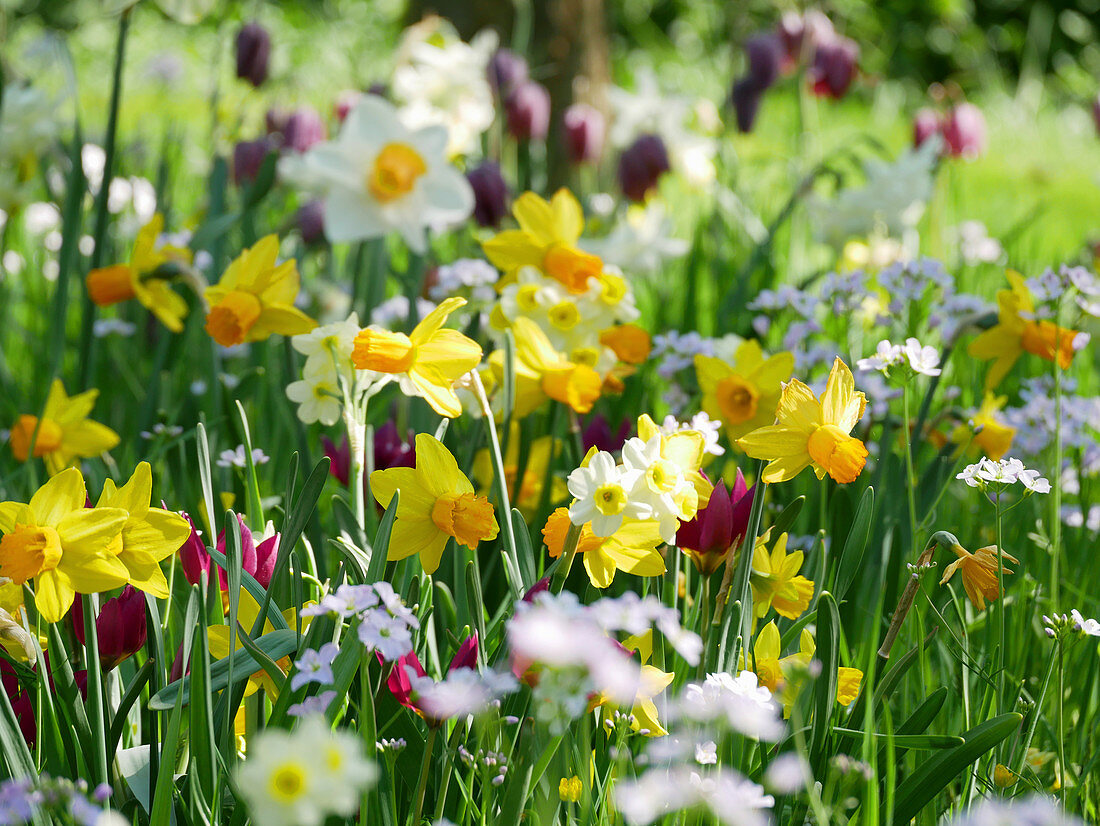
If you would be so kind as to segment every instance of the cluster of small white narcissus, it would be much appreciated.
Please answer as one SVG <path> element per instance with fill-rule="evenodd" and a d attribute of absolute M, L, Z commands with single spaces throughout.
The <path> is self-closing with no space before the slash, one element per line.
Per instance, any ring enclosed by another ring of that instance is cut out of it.
<path fill-rule="evenodd" d="M 351 360 L 355 337 L 359 333 L 360 327 L 357 313 L 353 312 L 346 320 L 318 327 L 308 333 L 297 335 L 291 339 L 293 347 L 307 357 L 302 372 L 302 379 L 287 386 L 286 392 L 289 399 L 299 405 L 298 416 L 306 424 L 317 422 L 330 426 L 341 420 L 346 387 L 348 394 L 355 397 L 378 378 L 370 371 L 355 369 Z"/>
<path fill-rule="evenodd" d="M 1013 458 L 994 460 L 984 457 L 977 463 L 968 466 L 955 477 L 964 481 L 969 486 L 984 490 L 993 486 L 1007 487 L 1019 482 L 1028 492 L 1044 494 L 1051 492 L 1051 483 L 1036 470 L 1027 469 L 1020 460 Z"/>
<path fill-rule="evenodd" d="M 613 455 L 605 451 L 591 452 L 579 468 L 568 476 L 568 490 L 575 499 L 569 509 L 570 521 L 579 527 L 589 522 L 595 536 L 607 537 L 619 530 L 625 520 L 656 521 L 662 541 L 673 544 L 679 521 L 690 521 L 709 498 L 710 485 L 699 471 L 708 443 L 703 433 L 695 430 L 681 430 L 668 434 L 659 429 L 648 416 L 642 416 L 638 423 L 639 436 L 628 439 L 621 450 L 622 463 L 617 463 Z"/>

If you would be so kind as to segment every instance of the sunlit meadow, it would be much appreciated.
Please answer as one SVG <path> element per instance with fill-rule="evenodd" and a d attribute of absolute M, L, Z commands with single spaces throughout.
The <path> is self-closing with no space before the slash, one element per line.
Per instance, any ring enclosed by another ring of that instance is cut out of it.
<path fill-rule="evenodd" d="M 1100 384 L 1094 335 L 1100 331 L 1100 46 L 1090 3 L 952 8 L 601 0 L 484 4 L 402 2 L 216 3 L 205 0 L 0 4 L 0 824 L 307 826 L 529 824 L 919 824 L 1073 826 L 1095 822 L 1100 808 L 1100 561 Z"/>

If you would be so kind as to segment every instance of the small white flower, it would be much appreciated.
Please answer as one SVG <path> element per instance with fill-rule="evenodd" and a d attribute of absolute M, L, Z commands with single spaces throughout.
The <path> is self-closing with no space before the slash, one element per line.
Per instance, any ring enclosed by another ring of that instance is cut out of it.
<path fill-rule="evenodd" d="M 291 705 L 287 710 L 288 716 L 299 717 L 303 717 L 318 714 L 324 714 L 336 696 L 337 692 L 332 690 L 325 691 L 313 696 L 305 698 L 302 702 Z"/>
<path fill-rule="evenodd" d="M 774 759 L 769 765 L 765 775 L 766 784 L 770 790 L 780 794 L 792 794 L 806 788 L 811 777 L 810 769 L 804 758 L 794 752 L 787 752 Z"/>
<path fill-rule="evenodd" d="M 307 360 L 302 380 L 293 382 L 286 387 L 286 395 L 290 400 L 298 405 L 297 416 L 305 424 L 311 424 L 318 421 L 330 427 L 340 420 L 343 412 L 343 395 L 331 362 L 325 364 L 325 356 Z"/>
<path fill-rule="evenodd" d="M 412 668 L 407 666 L 412 691 L 420 708 L 429 716 L 437 720 L 442 720 L 480 714 L 489 708 L 492 701 L 517 689 L 518 683 L 512 675 L 490 670 L 480 673 L 470 668 L 456 668 L 449 671 L 444 680 L 437 683 L 429 677 L 419 677 Z"/>
<path fill-rule="evenodd" d="M 369 650 L 375 650 L 387 661 L 395 661 L 412 650 L 412 639 L 408 626 L 403 619 L 391 616 L 387 611 L 379 609 L 371 611 L 364 615 L 358 629 L 358 636 L 362 644 Z"/>
<path fill-rule="evenodd" d="M 938 367 L 940 360 L 940 356 L 936 348 L 930 345 L 922 346 L 916 338 L 909 337 L 906 341 L 904 348 L 904 353 L 912 369 L 917 373 L 929 376 L 938 376 L 943 371 Z"/>
<path fill-rule="evenodd" d="M 1091 618 L 1085 619 L 1078 609 L 1071 610 L 1071 617 L 1074 623 L 1074 628 L 1078 631 L 1089 636 L 1100 637 L 1100 621 Z"/>
<path fill-rule="evenodd" d="M 708 742 L 695 744 L 695 761 L 702 765 L 713 765 L 717 763 L 717 744 L 713 741 L 706 741 Z"/>
<path fill-rule="evenodd" d="M 301 654 L 295 662 L 296 672 L 291 680 L 291 690 L 295 690 L 310 682 L 329 684 L 335 680 L 332 670 L 332 664 L 339 651 L 339 646 L 330 641 L 317 650 L 308 649 Z"/>
<path fill-rule="evenodd" d="M 247 467 L 247 457 L 245 451 L 244 445 L 238 445 L 237 448 L 223 451 L 219 454 L 219 458 L 216 462 L 217 467 L 237 467 L 242 469 Z M 260 465 L 268 462 L 271 459 L 259 448 L 252 449 L 252 459 L 253 465 Z"/>
<path fill-rule="evenodd" d="M 647 506 L 630 498 L 630 492 L 641 475 L 637 470 L 625 470 L 616 465 L 614 458 L 609 452 L 601 451 L 592 457 L 587 467 L 576 468 L 568 477 L 568 491 L 577 499 L 569 508 L 570 519 L 575 526 L 590 522 L 594 534 L 602 537 L 611 536 L 622 524 L 624 518 L 642 518 L 650 512 Z"/>
<path fill-rule="evenodd" d="M 902 346 L 893 344 L 888 340 L 882 340 L 877 345 L 875 354 L 867 358 L 859 359 L 856 367 L 861 371 L 873 371 L 888 372 L 889 368 L 898 364 L 904 360 L 904 352 Z"/>

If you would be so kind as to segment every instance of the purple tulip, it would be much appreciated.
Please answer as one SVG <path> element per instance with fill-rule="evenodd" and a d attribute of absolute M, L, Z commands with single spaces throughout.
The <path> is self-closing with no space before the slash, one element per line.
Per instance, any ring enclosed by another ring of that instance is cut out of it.
<path fill-rule="evenodd" d="M 499 99 L 506 99 L 514 88 L 528 79 L 528 65 L 525 58 L 508 49 L 499 49 L 490 59 L 487 69 L 487 77 L 491 87 Z"/>
<path fill-rule="evenodd" d="M 748 76 L 754 84 L 758 92 L 762 92 L 771 86 L 777 79 L 781 69 L 784 53 L 783 44 L 779 36 L 773 33 L 761 33 L 749 38 L 745 44 L 745 48 L 748 65 Z"/>
<path fill-rule="evenodd" d="M 751 132 L 756 118 L 762 96 L 762 92 L 753 81 L 751 77 L 746 77 L 739 80 L 734 84 L 731 94 L 731 102 L 734 109 L 737 125 L 740 132 L 745 133 Z"/>
<path fill-rule="evenodd" d="M 256 87 L 261 86 L 267 78 L 271 44 L 270 35 L 263 26 L 254 21 L 243 25 L 236 37 L 236 73 L 238 78 L 246 80 Z"/>
<path fill-rule="evenodd" d="M 940 120 L 938 115 L 934 110 L 927 108 L 923 108 L 916 113 L 913 123 L 914 145 L 918 147 L 934 135 L 940 132 L 941 128 Z"/>
<path fill-rule="evenodd" d="M 809 75 L 813 91 L 817 96 L 826 96 L 838 99 L 846 94 L 856 74 L 859 56 L 859 46 L 851 38 L 835 37 L 817 45 Z"/>
<path fill-rule="evenodd" d="M 96 620 L 96 631 L 101 667 L 105 673 L 116 667 L 144 646 L 147 638 L 146 605 L 144 593 L 127 584 L 118 596 L 108 600 L 102 605 Z M 80 644 L 84 645 L 84 597 L 78 594 L 73 606 L 72 618 L 75 635 Z"/>
<path fill-rule="evenodd" d="M 749 490 L 739 468 L 733 489 L 729 491 L 721 480 L 715 485 L 706 507 L 698 511 L 694 519 L 688 522 L 681 522 L 676 537 L 676 544 L 691 557 L 700 573 L 706 576 L 713 574 L 726 560 L 729 554 L 743 539 L 747 530 L 756 486 Z"/>
<path fill-rule="evenodd" d="M 670 167 L 667 151 L 661 138 L 655 134 L 640 135 L 620 156 L 618 168 L 618 178 L 621 189 L 629 200 L 637 202 L 643 201 L 649 191 L 655 188 L 661 175 L 669 171 Z"/>
<path fill-rule="evenodd" d="M 284 148 L 288 149 L 297 153 L 302 153 L 326 138 L 326 128 L 319 114 L 312 108 L 308 106 L 302 106 L 293 111 L 287 119 L 282 130 Z"/>
<path fill-rule="evenodd" d="M 549 127 L 551 104 L 549 92 L 545 87 L 535 81 L 524 81 L 514 87 L 505 100 L 505 112 L 508 131 L 518 141 L 541 141 L 545 139 Z"/>
<path fill-rule="evenodd" d="M 942 128 L 946 153 L 954 157 L 975 158 L 983 152 L 986 144 L 986 131 L 985 120 L 979 108 L 972 104 L 964 102 L 952 108 L 945 117 Z"/>
<path fill-rule="evenodd" d="M 236 144 L 233 151 L 232 178 L 235 185 L 239 186 L 243 184 L 252 182 L 257 177 L 267 155 L 276 148 L 272 139 L 266 136 L 252 141 L 241 141 Z"/>
<path fill-rule="evenodd" d="M 623 418 L 614 433 L 609 422 L 603 415 L 597 414 L 591 418 L 581 434 L 582 443 L 586 452 L 593 447 L 605 452 L 614 453 L 620 451 L 632 430 L 631 420 Z"/>
<path fill-rule="evenodd" d="M 563 137 L 567 153 L 571 161 L 576 164 L 598 161 L 602 152 L 606 128 L 604 116 L 600 111 L 586 104 L 578 103 L 570 106 L 563 114 Z"/>
<path fill-rule="evenodd" d="M 295 213 L 295 223 L 304 243 L 308 245 L 320 242 L 324 238 L 323 203 L 320 199 L 314 199 L 301 206 Z"/>
<path fill-rule="evenodd" d="M 486 161 L 466 174 L 474 194 L 475 202 L 473 214 L 476 221 L 482 227 L 499 227 L 502 221 L 506 217 L 509 197 L 508 187 L 497 164 L 491 161 Z"/>

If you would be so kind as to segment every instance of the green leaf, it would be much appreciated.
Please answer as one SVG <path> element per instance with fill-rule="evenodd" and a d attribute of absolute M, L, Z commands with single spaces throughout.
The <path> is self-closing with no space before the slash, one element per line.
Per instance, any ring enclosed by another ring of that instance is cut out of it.
<path fill-rule="evenodd" d="M 279 629 L 266 634 L 255 641 L 255 645 L 267 656 L 276 661 L 295 652 L 298 646 L 298 639 L 296 631 L 292 629 Z M 189 675 L 170 684 L 156 694 L 149 702 L 149 708 L 155 710 L 165 710 L 173 707 L 178 696 L 182 695 L 185 703 L 189 701 L 191 679 Z M 245 679 L 262 667 L 247 651 L 237 651 L 234 657 L 234 683 Z M 226 688 L 229 684 L 228 658 L 223 658 L 211 664 L 209 690 L 213 692 Z"/>
<path fill-rule="evenodd" d="M 260 168 L 256 176 L 246 189 L 242 199 L 242 212 L 246 212 L 256 207 L 272 188 L 276 178 L 276 168 L 278 157 L 278 151 L 272 150 L 265 155 Z"/>
<path fill-rule="evenodd" d="M 924 762 L 897 787 L 893 813 L 883 812 L 882 821 L 901 826 L 907 824 L 945 788 L 973 763 L 1018 729 L 1023 716 L 1018 713 L 1012 712 L 995 717 L 971 729 L 963 735 L 964 742 L 954 748 L 938 753 Z M 933 818 L 939 812 L 932 812 Z"/>
<path fill-rule="evenodd" d="M 513 508 L 511 515 L 513 530 L 516 541 L 516 549 L 520 564 L 523 570 L 524 582 L 529 583 L 534 583 L 536 579 L 535 560 L 535 552 L 532 545 L 530 531 L 524 518 L 518 508 Z"/>
<path fill-rule="evenodd" d="M 815 683 L 814 706 L 814 716 L 810 740 L 810 752 L 812 763 L 819 764 L 824 758 L 825 746 L 830 729 L 830 721 L 836 704 L 839 657 L 840 624 L 837 606 L 831 594 L 823 592 L 818 602 L 817 613 L 816 659 L 820 661 L 822 669 Z"/>
<path fill-rule="evenodd" d="M 842 600 L 855 579 L 860 570 L 863 557 L 870 536 L 874 505 L 874 489 L 868 486 L 862 495 L 849 532 L 840 556 L 833 591 L 837 600 Z"/>
<path fill-rule="evenodd" d="M 773 531 L 772 535 L 773 539 L 785 532 L 789 532 L 795 521 L 799 515 L 807 498 L 803 495 L 791 501 L 776 518 L 773 524 Z"/>
<path fill-rule="evenodd" d="M 895 734 L 876 732 L 869 732 L 872 737 L 882 740 L 892 739 L 896 748 L 900 749 L 904 748 L 930 750 L 950 748 L 960 745 L 964 742 L 963 738 L 955 735 Z M 859 730 L 836 727 L 832 730 L 837 734 L 849 737 L 856 737 L 861 738 L 865 736 L 865 732 Z"/>
<path fill-rule="evenodd" d="M 400 491 L 396 490 L 380 522 L 372 547 L 370 561 L 367 569 L 365 583 L 373 583 L 385 579 L 385 571 L 391 534 L 400 498 Z"/>

